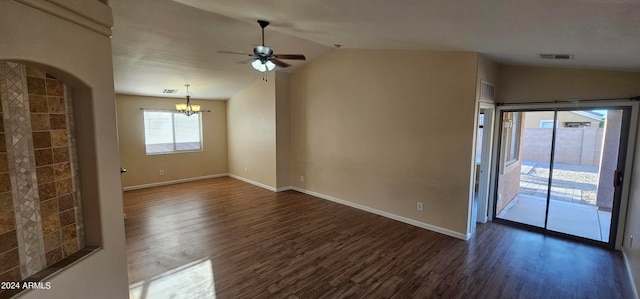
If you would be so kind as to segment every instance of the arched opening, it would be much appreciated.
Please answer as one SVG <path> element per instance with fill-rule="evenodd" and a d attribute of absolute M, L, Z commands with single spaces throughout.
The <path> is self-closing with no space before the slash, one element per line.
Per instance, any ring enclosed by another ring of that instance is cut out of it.
<path fill-rule="evenodd" d="M 1 254 L 8 256 L 4 271 L 0 275 L 1 281 L 17 281 L 36 276 L 43 278 L 49 273 L 54 272 L 102 246 L 101 222 L 98 200 L 95 195 L 97 191 L 97 179 L 94 125 L 91 92 L 89 86 L 76 77 L 65 72 L 45 65 L 22 61 L 0 61 L 0 101 L 2 109 L 2 120 L 0 127 L 0 220 Z"/>

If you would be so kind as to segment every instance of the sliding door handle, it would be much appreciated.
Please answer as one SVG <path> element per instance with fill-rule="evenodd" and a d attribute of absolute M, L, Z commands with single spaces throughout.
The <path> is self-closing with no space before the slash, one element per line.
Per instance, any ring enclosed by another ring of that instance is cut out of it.
<path fill-rule="evenodd" d="M 623 177 L 622 173 L 617 170 L 614 171 L 614 176 L 613 187 L 617 187 L 621 185 L 622 183 Z"/>

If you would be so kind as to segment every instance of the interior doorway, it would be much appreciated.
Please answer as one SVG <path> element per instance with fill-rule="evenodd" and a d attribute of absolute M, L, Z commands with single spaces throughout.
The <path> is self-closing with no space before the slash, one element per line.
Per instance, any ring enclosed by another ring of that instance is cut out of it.
<path fill-rule="evenodd" d="M 476 144 L 474 176 L 475 182 L 473 189 L 473 201 L 476 208 L 474 212 L 475 216 L 477 222 L 483 223 L 487 222 L 488 218 L 489 190 L 491 162 L 491 153 L 493 141 L 493 129 L 495 105 L 486 103 L 479 103 L 478 116 L 478 123 L 476 135 Z"/>
<path fill-rule="evenodd" d="M 497 180 L 494 204 L 494 214 L 497 220 L 549 232 L 613 246 L 615 242 L 622 191 L 622 176 L 624 172 L 631 112 L 631 107 L 591 107 L 577 109 L 565 108 L 526 110 L 512 110 L 502 109 L 499 115 L 500 120 L 498 144 L 499 154 L 495 164 Z"/>

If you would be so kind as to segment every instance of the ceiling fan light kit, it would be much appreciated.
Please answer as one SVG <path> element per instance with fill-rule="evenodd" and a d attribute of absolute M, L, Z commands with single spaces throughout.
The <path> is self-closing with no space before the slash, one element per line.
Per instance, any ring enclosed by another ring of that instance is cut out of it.
<path fill-rule="evenodd" d="M 264 29 L 270 24 L 268 21 L 258 20 L 258 22 L 262 30 L 262 44 L 253 48 L 253 54 L 248 54 L 239 52 L 219 51 L 217 53 L 247 55 L 256 59 L 250 64 L 254 69 L 262 73 L 273 71 L 277 66 L 285 68 L 291 66 L 279 59 L 302 60 L 306 60 L 305 56 L 301 54 L 274 54 L 273 49 L 264 45 Z M 262 78 L 266 80 L 264 76 Z"/>
<path fill-rule="evenodd" d="M 270 71 L 274 70 L 276 65 L 272 62 L 267 60 L 268 61 L 263 61 L 259 59 L 256 59 L 256 60 L 252 62 L 252 67 L 256 70 L 262 72 Z"/>

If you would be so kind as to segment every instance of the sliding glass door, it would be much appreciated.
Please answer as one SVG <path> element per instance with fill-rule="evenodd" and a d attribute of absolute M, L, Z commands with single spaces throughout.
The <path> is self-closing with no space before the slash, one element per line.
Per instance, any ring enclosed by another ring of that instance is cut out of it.
<path fill-rule="evenodd" d="M 501 117 L 499 162 L 497 166 L 498 179 L 494 206 L 496 219 L 519 224 L 541 230 L 613 245 L 612 231 L 616 230 L 616 212 L 619 207 L 620 195 L 620 175 L 624 166 L 622 162 L 626 141 L 630 108 L 601 108 L 536 111 L 501 111 Z"/>

